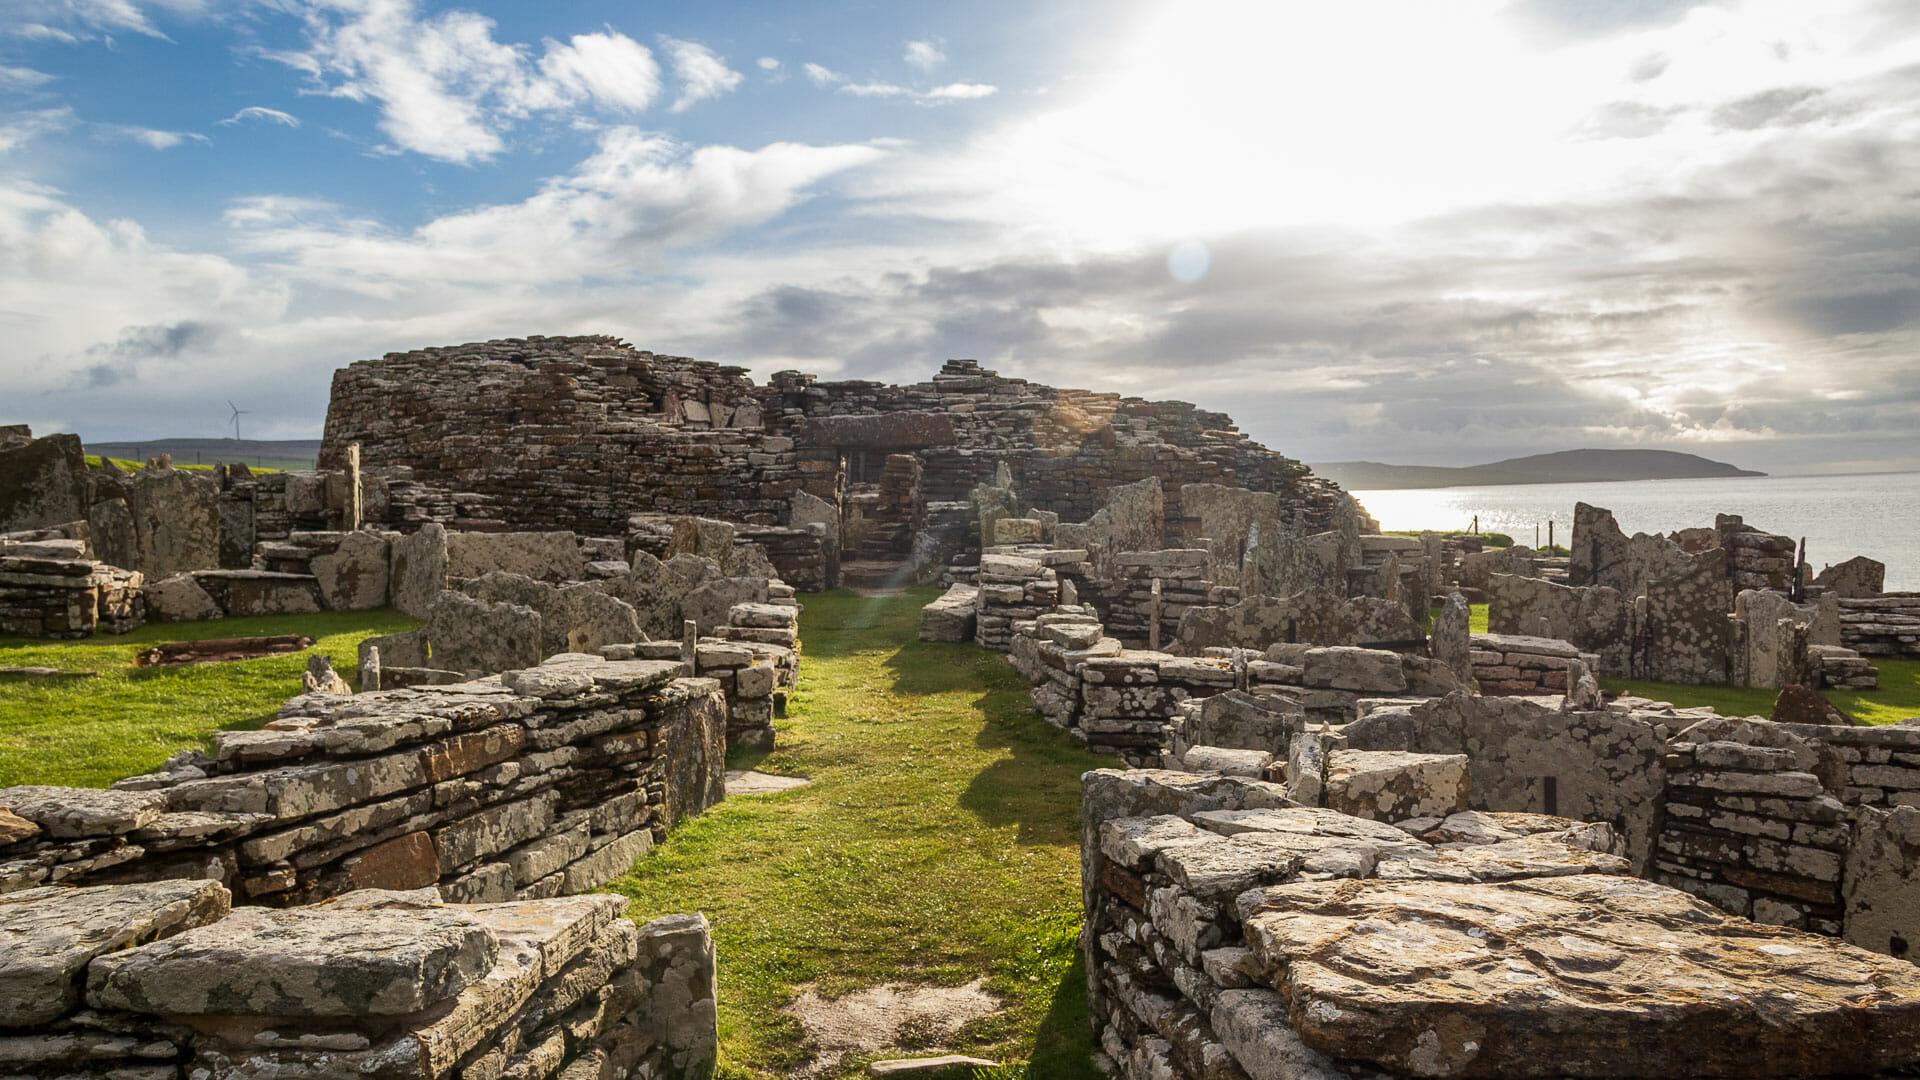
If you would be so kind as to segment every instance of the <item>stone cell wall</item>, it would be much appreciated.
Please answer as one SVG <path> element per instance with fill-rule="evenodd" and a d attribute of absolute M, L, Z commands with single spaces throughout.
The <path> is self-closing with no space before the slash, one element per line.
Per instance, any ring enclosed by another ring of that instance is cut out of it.
<path fill-rule="evenodd" d="M 1395 827 L 1327 810 L 1295 806 L 1278 785 L 1228 776 L 1100 770 L 1083 776 L 1082 864 L 1089 1019 L 1110 1073 L 1132 1080 L 1418 1076 L 1812 1076 L 1891 1073 L 1920 1058 L 1920 979 L 1910 965 L 1823 938 L 1728 917 L 1671 887 L 1625 877 L 1626 860 L 1585 846 L 1594 835 L 1574 822 L 1469 814 Z M 1829 977 L 1844 970 L 1851 987 Z"/>
<path fill-rule="evenodd" d="M 317 694 L 294 698 L 262 730 L 217 733 L 215 756 L 179 755 L 162 772 L 123 780 L 109 790 L 21 787 L 0 790 L 0 802 L 20 824 L 0 847 L 0 889 L 189 878 L 219 881 L 246 904 L 306 904 L 361 888 L 436 888 L 451 902 L 544 898 L 593 888 L 625 871 L 677 818 L 721 799 L 727 708 L 717 681 L 687 677 L 686 666 L 674 661 L 602 661 L 581 657 L 462 684 L 346 696 Z"/>
<path fill-rule="evenodd" d="M 0 897 L 0 1036 L 10 1075 L 39 1078 L 109 1076 L 130 1080 L 239 1080 L 244 1077 L 376 1077 L 457 1080 L 659 1080 L 710 1075 L 717 1055 L 714 954 L 708 926 L 700 916 L 671 916 L 639 924 L 622 917 L 625 900 L 605 895 L 472 905 L 446 904 L 429 892 L 361 891 L 321 906 L 283 911 L 230 908 L 231 895 L 216 881 L 169 881 L 79 888 L 37 888 Z"/>
<path fill-rule="evenodd" d="M 1597 673 L 1625 677 L 1630 671 L 1634 627 L 1631 596 L 1609 586 L 1565 586 L 1534 577 L 1495 573 L 1486 576 L 1489 631 L 1499 635 L 1520 635 L 1560 639 L 1598 657 Z"/>

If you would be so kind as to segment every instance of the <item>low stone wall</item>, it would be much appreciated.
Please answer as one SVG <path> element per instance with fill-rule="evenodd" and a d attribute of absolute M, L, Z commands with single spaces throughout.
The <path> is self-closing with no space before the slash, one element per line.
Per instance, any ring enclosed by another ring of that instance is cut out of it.
<path fill-rule="evenodd" d="M 1277 785 L 1236 777 L 1100 770 L 1083 776 L 1082 866 L 1090 1022 L 1113 1073 L 1129 1080 L 1416 1076 L 1802 1076 L 1879 1074 L 1920 1062 L 1920 973 L 1910 965 L 1821 937 L 1726 916 L 1673 888 L 1625 877 L 1627 861 L 1601 849 L 1609 837 L 1573 822 L 1526 815 L 1463 815 L 1393 827 L 1328 810 L 1296 807 Z"/>
<path fill-rule="evenodd" d="M 88 884 L 187 878 L 218 881 L 247 903 L 306 904 L 358 889 L 436 887 L 451 902 L 542 898 L 593 889 L 623 872 L 676 822 L 722 799 L 727 707 L 718 681 L 691 677 L 678 661 L 566 657 L 554 663 L 450 686 L 350 695 L 312 694 L 294 698 L 261 730 L 217 733 L 215 755 L 179 754 L 164 771 L 121 781 L 108 790 L 21 786 L 0 791 L 14 828 L 0 830 L 0 892 L 61 883 Z"/>
<path fill-rule="evenodd" d="M 1205 576 L 1209 553 L 1203 547 L 1154 551 L 1121 551 L 1112 555 L 1114 574 L 1106 623 L 1111 634 L 1131 647 L 1157 649 L 1173 643 L 1178 635 L 1181 617 L 1194 608 L 1214 604 L 1231 604 L 1241 599 L 1237 590 L 1215 590 Z"/>
<path fill-rule="evenodd" d="M 1031 620 L 1052 609 L 1061 600 L 1059 577 L 1041 558 L 1009 554 L 989 553 L 982 556 L 977 581 L 974 642 L 984 648 L 1005 652 L 1011 647 L 1015 620 Z"/>
<path fill-rule="evenodd" d="M 144 621 L 143 575 L 77 556 L 84 545 L 73 541 L 50 541 L 36 544 L 10 544 L 0 551 L 0 633 L 36 638 L 81 639 L 99 632 L 122 634 L 137 628 Z"/>
<path fill-rule="evenodd" d="M 1841 644 L 1866 656 L 1920 659 L 1920 593 L 1893 593 L 1869 598 L 1840 599 Z"/>
<path fill-rule="evenodd" d="M 1569 686 L 1569 661 L 1578 661 L 1591 670 L 1598 670 L 1601 662 L 1599 656 L 1583 652 L 1567 641 L 1523 635 L 1482 633 L 1471 635 L 1470 655 L 1475 679 L 1481 694 L 1491 696 L 1565 696 Z"/>
<path fill-rule="evenodd" d="M 450 906 L 428 892 L 359 891 L 320 906 L 283 911 L 231 908 L 228 890 L 211 881 L 170 881 L 80 888 L 39 888 L 0 897 L 0 1045 L 10 1075 L 24 1077 L 112 1076 L 129 1080 L 237 1080 L 264 1076 L 604 1080 L 709 1076 L 717 1058 L 714 955 L 708 925 L 701 916 L 670 916 L 639 925 L 623 917 L 624 899 L 601 896 Z"/>

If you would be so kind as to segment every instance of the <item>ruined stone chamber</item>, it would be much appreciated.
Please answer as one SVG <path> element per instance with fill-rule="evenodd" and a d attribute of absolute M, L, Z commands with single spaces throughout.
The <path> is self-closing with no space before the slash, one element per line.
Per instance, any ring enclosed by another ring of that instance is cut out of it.
<path fill-rule="evenodd" d="M 1280 786 L 1240 777 L 1152 771 L 1095 771 L 1083 777 L 1083 869 L 1090 1020 L 1103 1052 L 1125 1078 L 1626 1077 L 1906 1076 L 1920 1056 L 1920 968 L 1827 938 L 1728 916 L 1680 890 L 1627 876 L 1609 830 L 1537 814 L 1463 814 L 1391 824 L 1295 803 Z"/>

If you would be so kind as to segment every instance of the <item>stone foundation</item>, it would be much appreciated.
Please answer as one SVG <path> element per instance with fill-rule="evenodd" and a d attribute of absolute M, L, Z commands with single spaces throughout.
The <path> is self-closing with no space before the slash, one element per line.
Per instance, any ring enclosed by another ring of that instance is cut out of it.
<path fill-rule="evenodd" d="M 0 1040 L 11 1076 L 33 1077 L 110 1076 L 131 1080 L 236 1080 L 266 1076 L 442 1080 L 511 1077 L 527 1080 L 648 1080 L 709 1075 L 717 1057 L 714 956 L 708 926 L 701 916 L 671 916 L 638 925 L 622 916 L 625 900 L 604 896 L 469 905 L 443 903 L 432 892 L 361 891 L 317 907 L 290 910 L 230 909 L 227 889 L 207 880 L 39 889 L 0 896 Z"/>

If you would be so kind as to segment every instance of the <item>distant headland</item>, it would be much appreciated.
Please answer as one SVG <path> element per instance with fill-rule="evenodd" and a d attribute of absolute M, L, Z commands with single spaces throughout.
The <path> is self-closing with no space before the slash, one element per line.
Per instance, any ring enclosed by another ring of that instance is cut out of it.
<path fill-rule="evenodd" d="M 1687 453 L 1660 450 L 1580 449 L 1515 458 L 1469 467 L 1411 466 L 1362 461 L 1310 463 L 1311 470 L 1349 490 L 1366 490 L 1700 478 L 1757 477 L 1768 475 Z"/>

